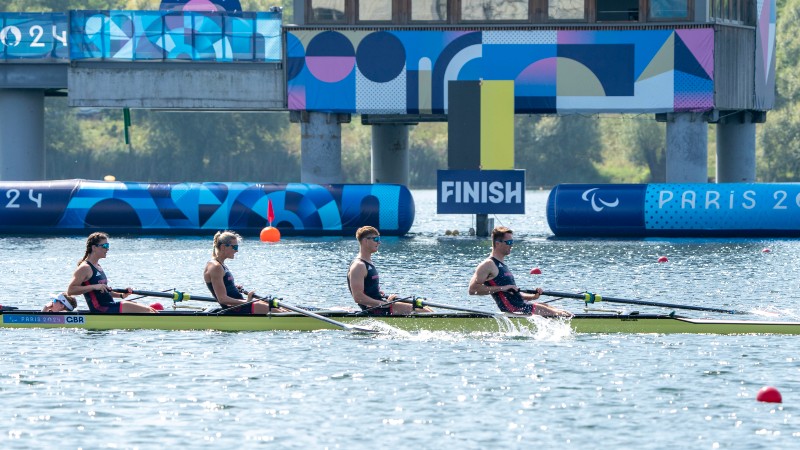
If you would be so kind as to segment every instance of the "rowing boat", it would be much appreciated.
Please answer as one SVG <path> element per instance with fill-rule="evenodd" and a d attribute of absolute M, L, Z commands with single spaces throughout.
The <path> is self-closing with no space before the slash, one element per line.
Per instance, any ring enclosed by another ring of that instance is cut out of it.
<path fill-rule="evenodd" d="M 29 310 L 2 311 L 1 328 L 71 328 L 95 330 L 141 329 L 164 330 L 274 331 L 312 331 L 338 328 L 334 325 L 302 314 L 290 313 L 279 313 L 267 315 L 241 315 L 229 314 L 221 315 L 203 312 L 164 311 L 158 314 L 97 314 L 86 311 L 66 313 L 54 313 Z M 567 324 L 577 333 L 649 333 L 764 334 L 800 334 L 800 322 L 739 320 L 696 319 L 674 315 L 642 314 L 578 314 L 570 319 L 546 319 L 562 321 Z M 487 315 L 460 313 L 421 313 L 403 316 L 369 317 L 355 313 L 322 310 L 319 314 L 345 324 L 357 326 L 369 326 L 377 321 L 391 327 L 407 331 L 488 332 L 503 332 L 509 330 L 503 321 Z M 505 315 L 515 327 L 533 329 L 542 318 L 516 315 Z"/>

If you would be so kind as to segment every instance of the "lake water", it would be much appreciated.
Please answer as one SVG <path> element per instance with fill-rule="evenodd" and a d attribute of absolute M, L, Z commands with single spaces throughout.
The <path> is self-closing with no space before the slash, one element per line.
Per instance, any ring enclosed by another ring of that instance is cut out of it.
<path fill-rule="evenodd" d="M 223 333 L 211 332 L 40 330 L 0 330 L 0 448 L 341 448 L 502 448 L 771 449 L 800 447 L 800 359 L 797 336 L 615 335 L 576 335 L 564 324 L 557 323 L 511 333 L 467 334 L 392 331 L 377 335 L 350 334 L 344 331 Z M 731 308 L 780 315 L 779 319 L 798 320 L 800 241 L 773 239 L 663 239 L 631 240 L 553 239 L 545 218 L 546 191 L 527 192 L 527 216 L 497 216 L 496 223 L 514 228 L 516 243 L 508 261 L 521 287 L 542 286 L 553 291 L 593 291 L 609 296 Z M 424 296 L 437 302 L 494 310 L 492 298 L 467 296 L 466 287 L 475 265 L 489 253 L 490 241 L 467 236 L 445 236 L 445 230 L 458 229 L 463 235 L 472 225 L 470 216 L 436 216 L 434 191 L 414 191 L 418 215 L 409 237 L 385 239 L 375 259 L 385 291 Z M 230 267 L 238 282 L 263 294 L 274 294 L 298 304 L 323 307 L 351 305 L 345 281 L 347 267 L 357 250 L 355 238 L 287 238 L 271 246 L 247 237 Z M 210 256 L 211 238 L 112 236 L 109 257 L 102 262 L 113 286 L 149 290 L 176 289 L 208 296 L 202 280 L 202 267 Z M 0 237 L 7 263 L 0 285 L 1 303 L 39 309 L 49 295 L 64 290 L 84 249 L 85 237 Z M 779 388 L 784 404 L 757 403 L 755 393 L 766 384 Z M 583 303 L 564 299 L 553 304 L 579 313 Z M 532 267 L 542 268 L 542 275 L 529 275 Z M 689 311 L 690 316 L 718 317 Z M 642 312 L 665 312 L 640 306 Z M 670 262 L 656 263 L 663 254 Z"/>

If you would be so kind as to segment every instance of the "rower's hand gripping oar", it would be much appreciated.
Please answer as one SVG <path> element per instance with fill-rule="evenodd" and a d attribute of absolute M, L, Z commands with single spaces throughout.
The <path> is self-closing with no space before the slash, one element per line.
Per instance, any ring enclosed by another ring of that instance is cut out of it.
<path fill-rule="evenodd" d="M 587 305 L 604 301 L 614 303 L 628 304 L 659 307 L 699 311 L 714 312 L 728 314 L 749 314 L 748 312 L 739 310 L 683 305 L 656 302 L 639 300 L 616 298 L 612 297 L 605 297 L 597 294 L 586 292 L 577 294 L 551 291 L 543 291 L 542 295 L 557 297 L 573 298 L 583 300 Z M 521 290 L 521 292 L 530 293 L 535 293 L 538 291 L 532 290 Z"/>
<path fill-rule="evenodd" d="M 282 308 L 334 325 L 348 331 L 364 332 L 369 333 L 379 333 L 379 331 L 374 329 L 357 326 L 352 326 L 301 308 L 285 303 L 282 299 L 274 298 L 267 298 L 254 296 L 254 298 L 268 303 L 271 308 Z"/>

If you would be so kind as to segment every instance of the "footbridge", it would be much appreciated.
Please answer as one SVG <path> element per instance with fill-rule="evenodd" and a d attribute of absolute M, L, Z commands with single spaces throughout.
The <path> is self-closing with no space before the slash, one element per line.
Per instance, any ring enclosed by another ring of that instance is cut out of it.
<path fill-rule="evenodd" d="M 775 0 L 702 0 L 684 3 L 653 0 L 572 2 L 564 0 L 473 1 L 469 0 L 294 0 L 294 19 L 286 21 L 279 10 L 248 13 L 173 11 L 73 11 L 61 13 L 0 13 L 0 147 L 0 180 L 36 180 L 44 178 L 44 97 L 65 94 L 73 107 L 232 111 L 289 111 L 293 120 L 301 123 L 302 145 L 301 182 L 341 183 L 341 124 L 360 113 L 363 123 L 373 126 L 372 181 L 407 184 L 409 126 L 421 121 L 448 120 L 449 84 L 454 81 L 513 80 L 513 107 L 516 114 L 646 113 L 667 124 L 667 182 L 707 182 L 708 124 L 717 126 L 717 182 L 755 181 L 755 124 L 764 121 L 775 100 Z"/>

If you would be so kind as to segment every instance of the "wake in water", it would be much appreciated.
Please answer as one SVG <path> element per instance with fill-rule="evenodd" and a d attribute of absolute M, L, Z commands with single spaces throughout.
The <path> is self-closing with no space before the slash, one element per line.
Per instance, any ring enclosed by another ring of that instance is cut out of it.
<path fill-rule="evenodd" d="M 781 309 L 774 306 L 768 306 L 764 308 L 755 308 L 748 311 L 750 313 L 754 315 L 771 318 L 780 318 L 785 319 L 788 321 L 800 321 L 800 313 L 793 309 Z"/>
<path fill-rule="evenodd" d="M 409 331 L 398 328 L 379 320 L 366 319 L 358 323 L 359 327 L 375 329 L 378 333 L 368 335 L 371 337 L 408 340 L 417 341 L 457 341 L 469 337 L 475 337 L 493 339 L 531 339 L 541 341 L 562 341 L 573 336 L 574 332 L 570 325 L 570 318 L 546 318 L 538 315 L 528 316 L 520 316 L 518 320 L 513 321 L 505 315 L 499 313 L 492 316 L 497 324 L 497 331 L 482 332 L 435 331 L 422 329 L 413 331 Z"/>

